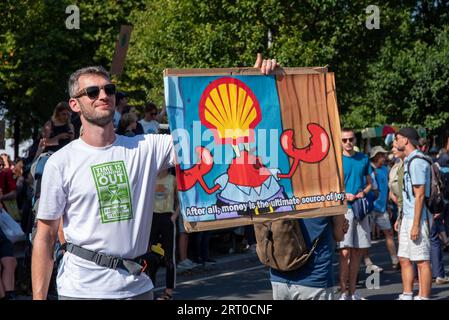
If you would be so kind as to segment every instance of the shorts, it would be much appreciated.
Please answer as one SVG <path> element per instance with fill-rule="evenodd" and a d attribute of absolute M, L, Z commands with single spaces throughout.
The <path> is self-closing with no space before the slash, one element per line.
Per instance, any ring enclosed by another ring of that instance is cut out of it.
<path fill-rule="evenodd" d="M 412 227 L 413 223 L 413 219 L 405 217 L 403 217 L 400 228 L 399 233 L 399 238 L 398 257 L 409 259 L 411 261 L 425 261 L 430 260 L 430 233 L 429 226 L 426 220 L 424 218 L 421 222 L 420 233 L 419 239 L 413 242 L 410 238 L 410 234 Z"/>
<path fill-rule="evenodd" d="M 354 219 L 354 215 L 352 209 L 349 208 L 346 214 L 345 213 L 345 218 L 348 220 L 349 226 L 348 230 L 344 237 L 343 241 L 338 243 L 338 249 L 349 248 L 367 248 L 371 247 L 371 240 L 369 218 L 367 215 L 360 223 Z"/>
<path fill-rule="evenodd" d="M 1 258 L 10 257 L 14 257 L 14 247 L 12 243 L 6 237 L 5 239 L 1 238 L 0 239 L 0 260 Z"/>
<path fill-rule="evenodd" d="M 327 288 L 311 287 L 299 285 L 280 282 L 276 282 L 272 281 L 273 300 L 333 300 L 333 288 L 331 287 Z"/>
<path fill-rule="evenodd" d="M 371 223 L 374 223 L 378 225 L 381 230 L 387 230 L 392 229 L 392 228 L 389 215 L 387 212 L 383 212 L 373 211 L 370 215 Z"/>

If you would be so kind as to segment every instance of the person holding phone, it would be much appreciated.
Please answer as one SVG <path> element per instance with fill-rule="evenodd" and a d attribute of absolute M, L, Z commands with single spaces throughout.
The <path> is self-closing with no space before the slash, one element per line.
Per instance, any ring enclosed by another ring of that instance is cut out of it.
<path fill-rule="evenodd" d="M 53 114 L 50 120 L 44 125 L 43 132 L 43 136 L 45 143 L 45 147 L 44 152 L 51 151 L 55 152 L 62 148 L 74 139 L 74 127 L 70 120 L 71 116 L 70 108 L 67 102 L 59 102 L 54 109 Z"/>

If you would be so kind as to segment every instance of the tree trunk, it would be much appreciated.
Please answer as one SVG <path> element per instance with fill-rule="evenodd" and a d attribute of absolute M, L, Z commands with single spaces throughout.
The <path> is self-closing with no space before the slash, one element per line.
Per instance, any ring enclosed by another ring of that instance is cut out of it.
<path fill-rule="evenodd" d="M 14 160 L 18 158 L 19 156 L 19 155 L 20 135 L 20 122 L 17 116 L 14 122 L 14 131 L 13 135 L 14 143 Z"/>

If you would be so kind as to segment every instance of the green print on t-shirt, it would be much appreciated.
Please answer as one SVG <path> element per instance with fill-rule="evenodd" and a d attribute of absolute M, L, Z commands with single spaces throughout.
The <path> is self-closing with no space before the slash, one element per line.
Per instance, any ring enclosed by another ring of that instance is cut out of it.
<path fill-rule="evenodd" d="M 92 173 L 96 186 L 99 202 L 101 219 L 102 223 L 117 222 L 115 221 L 130 220 L 132 217 L 132 205 L 130 193 L 129 181 L 125 165 L 123 161 L 115 161 L 93 166 L 91 168 Z"/>

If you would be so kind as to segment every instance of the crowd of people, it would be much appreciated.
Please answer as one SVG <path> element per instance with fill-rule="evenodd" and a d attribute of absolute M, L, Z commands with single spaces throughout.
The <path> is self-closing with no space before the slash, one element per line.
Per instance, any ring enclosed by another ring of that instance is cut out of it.
<path fill-rule="evenodd" d="M 445 275 L 442 252 L 447 248 L 447 235 L 449 207 L 449 199 L 444 199 L 445 205 L 439 212 L 431 214 L 427 200 L 430 196 L 432 176 L 430 163 L 435 162 L 442 175 L 449 169 L 447 150 L 443 149 L 432 160 L 426 161 L 424 152 L 425 142 L 414 128 L 402 128 L 396 133 L 389 152 L 383 146 L 376 146 L 371 149 L 368 156 L 355 150 L 356 138 L 354 131 L 350 129 L 342 129 L 343 160 L 346 194 L 349 208 L 345 218 L 353 224 L 345 235 L 345 240 L 339 243 L 340 251 L 340 300 L 358 300 L 363 299 L 355 290 L 357 276 L 361 256 L 363 256 L 368 269 L 382 273 L 383 269 L 373 264 L 368 254 L 368 249 L 371 245 L 371 236 L 377 235 L 376 228 L 382 230 L 392 264 L 392 270 L 401 270 L 403 291 L 399 296 L 399 300 L 426 300 L 430 298 L 432 281 L 438 284 L 449 284 L 449 278 Z M 359 222 L 353 217 L 352 205 L 356 199 L 363 198 L 371 191 L 377 193 L 373 211 Z M 417 295 L 413 297 L 413 284 L 416 278 L 419 288 Z M 398 248 L 396 252 L 392 225 L 398 236 Z"/>
<path fill-rule="evenodd" d="M 175 286 L 176 264 L 180 270 L 189 270 L 201 264 L 216 263 L 209 256 L 209 232 L 195 233 L 193 255 L 188 255 L 188 240 L 179 211 L 174 172 L 174 149 L 171 136 L 157 133 L 166 133 L 160 124 L 166 112 L 164 106 L 160 112 L 154 103 L 148 103 L 141 109 L 129 106 L 127 94 L 117 91 L 103 67 L 87 67 L 74 72 L 69 79 L 70 101 L 58 103 L 50 120 L 43 125 L 41 135 L 29 150 L 28 158 L 13 161 L 4 153 L 0 158 L 0 202 L 5 214 L 9 214 L 18 222 L 25 233 L 32 235 L 32 252 L 31 267 L 33 299 L 44 299 L 48 297 L 53 275 L 57 277 L 55 290 L 59 299 L 154 299 L 153 290 L 159 266 L 166 269 L 165 291 L 157 299 L 172 300 Z M 449 280 L 444 271 L 443 252 L 449 245 L 449 198 L 442 211 L 431 215 L 425 204 L 431 189 L 431 163 L 437 162 L 442 174 L 449 173 L 449 156 L 446 150 L 424 150 L 425 143 L 414 128 L 403 128 L 396 133 L 392 146 L 374 146 L 366 154 L 356 151 L 356 134 L 353 129 L 343 128 L 341 138 L 344 180 L 348 209 L 345 215 L 299 220 L 308 247 L 314 243 L 314 254 L 304 266 L 294 271 L 269 270 L 274 299 L 312 299 L 329 300 L 334 298 L 333 257 L 336 249 L 339 257 L 339 300 L 364 300 L 356 289 L 361 263 L 374 272 L 383 272 L 382 268 L 374 264 L 369 255 L 372 239 L 382 232 L 393 270 L 401 272 L 403 289 L 399 296 L 401 300 L 425 300 L 430 298 L 432 283 L 447 284 Z M 16 261 L 12 244 L 0 229 L 0 299 L 14 299 Z M 373 194 L 373 211 L 362 219 L 358 219 L 356 202 Z M 256 65 L 265 75 L 278 66 L 275 60 L 263 60 L 259 56 Z M 252 227 L 244 227 L 245 235 L 250 241 L 247 247 L 255 243 Z M 412 287 L 416 277 L 420 290 L 415 296 Z M 433 158 L 429 163 L 419 156 L 426 153 Z M 101 223 L 96 219 L 100 211 Z M 96 184 L 85 184 L 92 179 Z M 397 232 L 398 246 L 394 241 Z"/>

